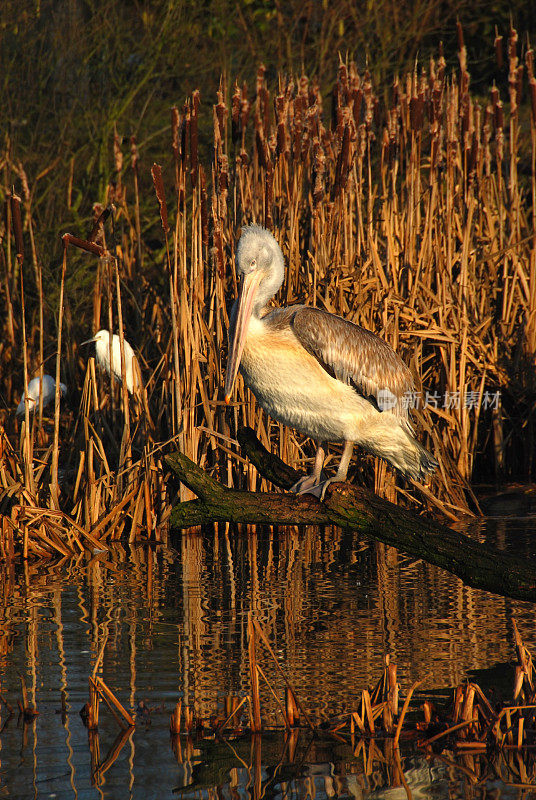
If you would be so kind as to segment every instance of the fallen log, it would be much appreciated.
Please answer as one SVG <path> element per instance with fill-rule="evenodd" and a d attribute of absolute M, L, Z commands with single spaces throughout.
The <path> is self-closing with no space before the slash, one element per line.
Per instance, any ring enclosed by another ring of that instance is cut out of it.
<path fill-rule="evenodd" d="M 536 601 L 536 568 L 522 559 L 482 544 L 429 518 L 417 516 L 364 488 L 343 483 L 329 485 L 323 502 L 310 495 L 299 495 L 269 492 L 259 493 L 230 489 L 214 480 L 181 452 L 166 456 L 167 463 L 180 480 L 197 495 L 198 499 L 176 504 L 171 515 L 171 528 L 178 529 L 216 522 L 280 525 L 335 525 L 356 531 L 444 569 L 461 578 L 465 584 L 497 594 L 521 600 Z M 242 448 L 263 477 L 287 490 L 301 475 L 264 448 L 250 428 L 241 430 L 238 438 Z"/>

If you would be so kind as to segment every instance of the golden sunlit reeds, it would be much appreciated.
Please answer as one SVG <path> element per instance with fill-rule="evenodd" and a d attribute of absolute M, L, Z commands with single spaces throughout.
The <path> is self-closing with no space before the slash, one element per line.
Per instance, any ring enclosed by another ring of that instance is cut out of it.
<path fill-rule="evenodd" d="M 384 103 L 369 74 L 341 61 L 332 96 L 331 119 L 317 85 L 307 78 L 280 78 L 272 96 L 263 66 L 259 67 L 253 97 L 245 84 L 221 85 L 213 110 L 212 150 L 201 147 L 202 105 L 199 91 L 171 114 L 171 169 L 151 166 L 157 202 L 149 216 L 141 197 L 149 169 L 137 142 L 114 133 L 114 174 L 105 204 L 96 207 L 93 230 L 81 236 L 67 235 L 56 306 L 48 310 L 44 302 L 39 244 L 32 213 L 32 183 L 11 152 L 7 150 L 5 174 L 21 181 L 25 203 L 17 203 L 8 183 L 3 192 L 11 196 L 2 230 L 4 341 L 0 356 L 2 371 L 10 373 L 3 395 L 11 408 L 34 372 L 42 372 L 45 353 L 56 354 L 56 377 L 70 377 L 67 410 L 60 414 L 57 388 L 54 427 L 26 416 L 20 452 L 6 443 L 0 489 L 3 497 L 17 497 L 8 516 L 15 551 L 43 555 L 59 548 L 51 526 L 51 511 L 62 511 L 61 526 L 71 523 L 72 546 L 104 545 L 127 528 L 131 537 L 159 538 L 172 501 L 189 498 L 185 489 L 172 489 L 162 469 L 162 451 L 175 447 L 234 487 L 264 490 L 267 484 L 241 456 L 236 441 L 239 426 L 246 424 L 288 463 L 301 466 L 313 456 L 312 443 L 265 416 L 241 384 L 230 410 L 223 406 L 220 389 L 225 361 L 229 301 L 237 294 L 234 253 L 240 226 L 255 220 L 270 227 L 282 245 L 288 267 L 280 302 L 307 302 L 372 329 L 394 346 L 418 378 L 418 392 L 407 403 L 415 407 L 419 438 L 439 458 L 440 468 L 427 489 L 410 491 L 370 458 L 357 460 L 357 477 L 393 499 L 439 510 L 451 518 L 478 507 L 470 487 L 473 481 L 533 476 L 536 325 L 536 82 L 532 49 L 525 53 L 529 104 L 523 104 L 524 77 L 515 29 L 508 34 L 508 97 L 493 85 L 486 100 L 472 95 L 462 32 L 459 28 L 459 70 L 448 74 L 443 55 L 393 82 L 390 101 Z M 141 365 L 145 402 L 133 403 L 124 384 L 102 381 L 89 357 L 85 375 L 75 336 L 103 326 L 120 334 L 124 378 L 124 336 L 135 343 Z M 69 278 L 81 263 L 93 281 L 93 308 L 83 320 L 72 321 L 67 314 Z M 31 244 L 33 276 L 21 255 L 21 229 Z M 147 229 L 164 240 L 152 251 L 143 240 Z M 12 415 L 4 414 L 5 437 L 14 442 Z M 49 531 L 39 548 L 35 528 Z"/>

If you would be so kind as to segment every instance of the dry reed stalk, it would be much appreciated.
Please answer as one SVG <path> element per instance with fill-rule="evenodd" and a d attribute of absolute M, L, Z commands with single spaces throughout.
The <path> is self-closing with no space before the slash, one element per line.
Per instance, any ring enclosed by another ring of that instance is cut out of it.
<path fill-rule="evenodd" d="M 67 243 L 64 239 L 61 277 L 59 303 L 58 316 L 58 334 L 56 356 L 55 389 L 54 422 L 54 441 L 52 454 L 51 477 L 51 498 L 54 508 L 59 510 L 60 506 L 59 499 L 58 471 L 59 453 L 59 425 L 60 403 L 61 394 L 60 387 L 62 340 L 63 319 L 64 311 L 64 290 L 67 260 Z"/>
<path fill-rule="evenodd" d="M 33 496 L 36 492 L 33 469 L 33 432 L 30 428 L 30 420 L 28 390 L 28 358 L 27 341 L 26 308 L 24 288 L 24 274 L 23 270 L 24 258 L 24 250 L 23 233 L 20 206 L 21 202 L 20 198 L 12 192 L 10 196 L 9 209 L 15 242 L 16 258 L 19 274 L 21 303 L 22 341 L 24 380 L 24 394 L 25 398 L 24 415 L 25 422 L 22 443 L 22 447 L 25 476 L 25 485 Z"/>

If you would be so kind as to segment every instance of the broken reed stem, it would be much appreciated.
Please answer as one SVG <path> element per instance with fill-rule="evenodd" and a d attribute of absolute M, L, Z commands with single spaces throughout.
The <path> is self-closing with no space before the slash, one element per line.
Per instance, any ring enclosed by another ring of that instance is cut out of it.
<path fill-rule="evenodd" d="M 451 727 L 446 730 L 442 731 L 431 737 L 427 739 L 423 742 L 423 746 L 427 746 L 444 737 L 450 735 L 454 732 L 459 731 L 473 724 L 478 722 L 478 717 L 471 718 L 473 719 L 466 720 Z"/>
<path fill-rule="evenodd" d="M 106 684 L 100 677 L 96 676 L 93 678 L 88 678 L 93 685 L 96 693 L 103 699 L 119 724 L 123 727 L 129 728 L 135 725 L 134 720 Z"/>
<path fill-rule="evenodd" d="M 416 688 L 422 684 L 426 680 L 426 676 L 412 685 L 404 702 L 400 716 L 396 727 L 395 732 L 393 743 L 395 748 L 398 748 L 398 744 L 405 716 L 407 712 L 411 698 Z"/>
<path fill-rule="evenodd" d="M 238 712 L 247 701 L 247 695 L 238 703 L 235 708 L 231 710 L 231 711 L 224 721 L 218 729 L 219 731 L 223 731 L 224 728 L 228 725 L 230 721 Z"/>

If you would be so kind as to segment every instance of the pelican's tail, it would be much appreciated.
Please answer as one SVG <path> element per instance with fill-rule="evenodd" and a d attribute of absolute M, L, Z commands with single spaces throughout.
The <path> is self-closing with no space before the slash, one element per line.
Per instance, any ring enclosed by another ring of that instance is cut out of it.
<path fill-rule="evenodd" d="M 438 461 L 409 433 L 399 424 L 375 426 L 372 435 L 367 435 L 367 441 L 359 442 L 363 447 L 378 456 L 384 459 L 396 470 L 406 477 L 418 481 L 422 481 L 438 467 Z"/>

